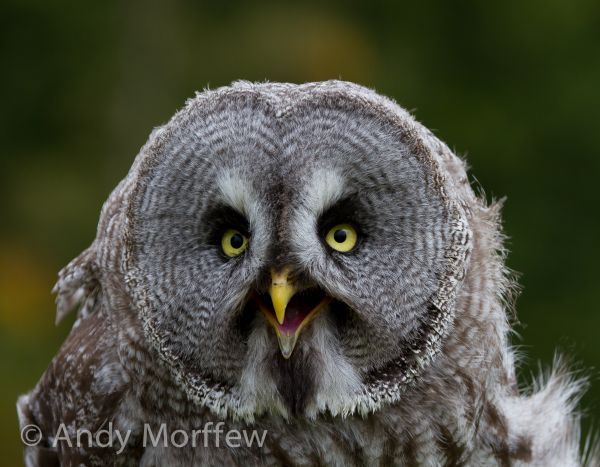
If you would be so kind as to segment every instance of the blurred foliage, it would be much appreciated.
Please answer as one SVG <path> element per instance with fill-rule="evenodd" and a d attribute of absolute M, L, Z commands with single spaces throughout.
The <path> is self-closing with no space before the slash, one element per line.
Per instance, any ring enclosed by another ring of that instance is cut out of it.
<path fill-rule="evenodd" d="M 18 394 L 32 388 L 69 330 L 71 321 L 55 329 L 51 291 L 56 272 L 92 241 L 101 204 L 126 171 L 152 128 L 164 121 L 198 89 L 226 84 L 236 79 L 304 82 L 334 78 L 356 81 L 395 98 L 466 158 L 489 198 L 508 195 L 504 213 L 511 267 L 521 272 L 524 291 L 516 305 L 521 324 L 515 341 L 527 355 L 522 373 L 527 376 L 540 360 L 547 367 L 557 346 L 572 355 L 595 383 L 584 400 L 587 413 L 599 420 L 600 382 L 596 376 L 600 353 L 597 342 L 600 319 L 596 288 L 600 280 L 598 186 L 596 179 L 600 168 L 600 3 L 596 0 L 469 1 L 377 2 L 277 2 L 127 1 L 80 2 L 29 0 L 4 0 L 0 8 L 0 54 L 2 58 L 0 132 L 0 194 L 3 200 L 0 227 L 0 360 L 5 378 L 0 391 L 0 425 L 7 465 L 18 465 L 21 454 L 14 403 Z"/>

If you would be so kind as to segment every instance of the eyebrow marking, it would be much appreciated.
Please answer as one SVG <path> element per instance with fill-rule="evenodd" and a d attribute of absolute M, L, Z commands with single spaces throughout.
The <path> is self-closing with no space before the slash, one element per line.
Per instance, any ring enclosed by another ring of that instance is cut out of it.
<path fill-rule="evenodd" d="M 254 196 L 252 195 L 252 191 L 245 180 L 237 174 L 230 172 L 226 172 L 218 176 L 216 184 L 219 192 L 219 200 L 224 204 L 243 215 L 249 219 L 254 210 L 256 205 Z"/>
<path fill-rule="evenodd" d="M 344 179 L 337 171 L 329 169 L 321 169 L 314 172 L 313 177 L 304 196 L 304 208 L 311 214 L 316 217 L 335 205 L 336 203 L 350 194 Z"/>
<path fill-rule="evenodd" d="M 314 261 L 318 261 L 323 249 L 319 240 L 318 223 L 319 217 L 340 201 L 352 194 L 351 189 L 342 175 L 334 169 L 319 169 L 312 173 L 312 177 L 307 184 L 303 193 L 301 203 L 294 211 L 290 226 L 293 237 L 291 247 L 296 256 L 296 260 L 308 267 Z"/>
<path fill-rule="evenodd" d="M 234 169 L 230 169 L 222 172 L 216 179 L 216 201 L 244 217 L 247 222 L 247 233 L 251 235 L 253 253 L 250 257 L 254 268 L 260 268 L 264 263 L 270 241 L 270 228 L 269 217 L 260 195 L 255 191 L 251 181 L 248 177 L 244 177 L 241 171 Z"/>

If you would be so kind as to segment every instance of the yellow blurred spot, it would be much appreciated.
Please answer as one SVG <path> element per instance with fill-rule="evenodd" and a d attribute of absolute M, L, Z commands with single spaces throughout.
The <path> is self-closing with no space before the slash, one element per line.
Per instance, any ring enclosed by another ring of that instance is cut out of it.
<path fill-rule="evenodd" d="M 9 331 L 27 333 L 53 324 L 54 301 L 50 291 L 54 281 L 54 274 L 50 272 L 49 267 L 31 253 L 23 248 L 14 245 L 0 244 L 0 327 Z"/>
<path fill-rule="evenodd" d="M 241 68 L 251 75 L 264 76 L 279 80 L 291 80 L 297 82 L 331 79 L 344 79 L 369 84 L 376 80 L 376 74 L 380 67 L 378 53 L 364 25 L 331 11 L 324 7 L 294 5 L 296 6 L 270 4 L 262 7 L 252 6 L 240 13 L 233 29 L 239 31 L 238 35 L 247 39 L 243 42 L 226 37 L 219 41 L 224 50 L 223 56 L 233 56 L 237 60 L 231 64 L 237 74 Z"/>

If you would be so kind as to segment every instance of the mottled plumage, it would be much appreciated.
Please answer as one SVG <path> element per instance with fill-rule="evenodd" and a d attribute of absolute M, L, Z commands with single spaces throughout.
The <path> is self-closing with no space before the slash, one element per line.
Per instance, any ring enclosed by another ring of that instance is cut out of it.
<path fill-rule="evenodd" d="M 27 465 L 44 465 L 52 458 L 64 465 L 531 465 L 564 466 L 581 465 L 579 419 L 575 407 L 582 387 L 560 363 L 529 393 L 520 392 L 515 379 L 515 355 L 508 342 L 511 294 L 515 286 L 505 267 L 498 204 L 489 206 L 470 188 L 463 161 L 393 101 L 352 83 L 334 81 L 301 85 L 243 82 L 196 95 L 166 124 L 153 132 L 129 171 L 102 208 L 97 236 L 92 245 L 61 272 L 56 288 L 59 319 L 79 303 L 79 313 L 72 332 L 34 390 L 18 399 L 20 425 L 39 424 L 45 437 L 41 446 L 25 448 Z M 143 446 L 144 426 L 191 430 L 220 420 L 228 429 L 268 431 L 263 447 L 191 446 Z M 74 433 L 79 429 L 97 430 L 111 422 L 114 429 L 133 433 L 122 453 L 116 455 L 116 447 L 70 448 L 63 440 L 53 447 L 53 437 L 62 422 Z M 276 279 L 281 270 L 296 294 L 287 304 L 285 320 L 277 324 Z M 356 230 L 358 241 L 347 253 L 331 247 L 326 233 L 337 225 L 349 226 L 340 239 Z M 229 255 L 222 243 L 229 228 L 240 234 L 230 248 L 249 242 L 242 254 Z M 296 345 L 280 338 L 288 324 L 299 335 Z M 289 324 L 296 312 L 304 327 Z M 306 314 L 319 301 L 318 312 Z"/>

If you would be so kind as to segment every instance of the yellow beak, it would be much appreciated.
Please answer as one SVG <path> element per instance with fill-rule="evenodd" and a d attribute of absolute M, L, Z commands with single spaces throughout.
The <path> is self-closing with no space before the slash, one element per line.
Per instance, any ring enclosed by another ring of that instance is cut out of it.
<path fill-rule="evenodd" d="M 280 325 L 284 323 L 286 308 L 290 300 L 296 292 L 295 287 L 288 282 L 289 270 L 290 269 L 286 268 L 280 271 L 271 270 L 271 277 L 272 279 L 269 291 L 277 320 Z"/>

